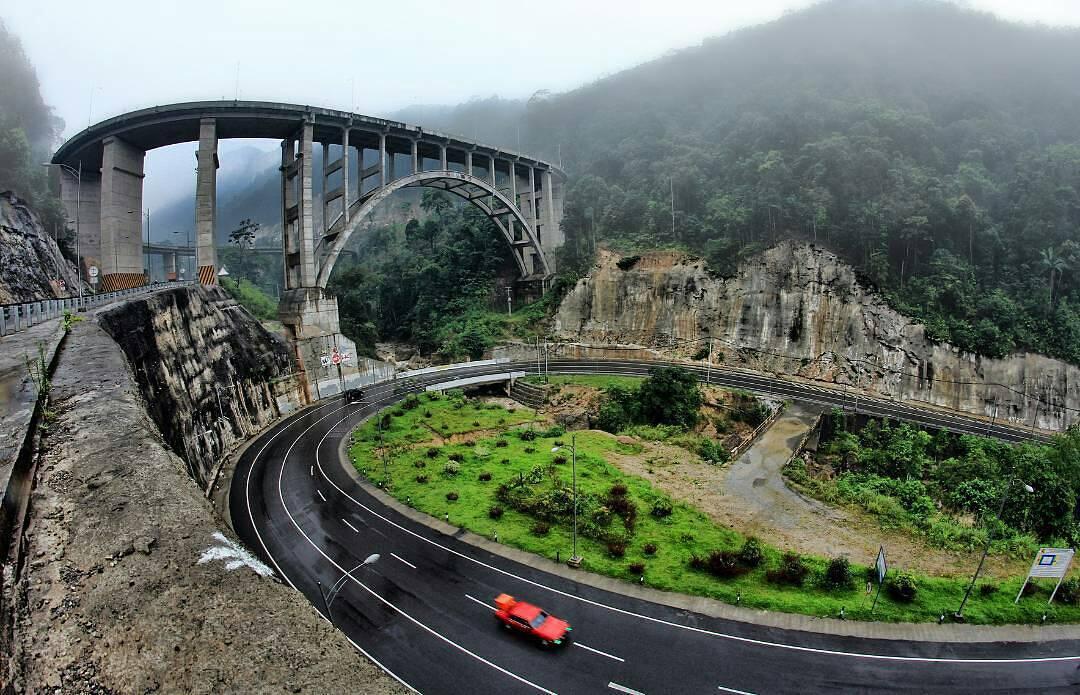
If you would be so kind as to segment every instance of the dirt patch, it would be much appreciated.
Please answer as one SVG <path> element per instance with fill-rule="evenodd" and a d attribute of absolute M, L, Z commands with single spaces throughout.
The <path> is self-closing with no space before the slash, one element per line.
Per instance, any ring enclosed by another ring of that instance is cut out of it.
<path fill-rule="evenodd" d="M 717 522 L 784 549 L 830 557 L 843 555 L 858 563 L 872 564 L 880 545 L 885 545 L 891 566 L 919 571 L 934 576 L 960 576 L 973 572 L 980 553 L 955 552 L 932 548 L 905 533 L 884 531 L 870 515 L 851 510 L 834 508 L 801 495 L 787 487 L 780 471 L 816 413 L 793 405 L 738 461 L 723 467 L 702 463 L 679 448 L 648 444 L 640 455 L 612 455 L 612 462 L 625 472 L 645 478 L 674 498 L 697 507 Z M 1026 569 L 1026 561 L 991 555 L 982 571 L 989 576 L 1014 576 Z"/>

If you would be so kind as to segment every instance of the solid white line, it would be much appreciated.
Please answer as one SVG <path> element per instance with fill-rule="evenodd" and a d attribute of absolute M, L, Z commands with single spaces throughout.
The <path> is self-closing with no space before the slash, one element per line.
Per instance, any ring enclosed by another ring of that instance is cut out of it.
<path fill-rule="evenodd" d="M 355 532 L 359 533 L 358 529 L 357 529 L 348 521 L 342 518 L 342 522 Z"/>
<path fill-rule="evenodd" d="M 409 562 L 392 552 L 391 551 L 390 555 L 401 562 L 413 569 L 417 569 L 416 566 Z"/>
<path fill-rule="evenodd" d="M 646 695 L 641 692 L 613 682 L 609 682 L 607 685 L 608 688 L 630 695 Z"/>
<path fill-rule="evenodd" d="M 494 607 L 468 594 L 465 594 L 465 597 L 486 608 L 493 611 L 496 610 Z"/>
<path fill-rule="evenodd" d="M 549 695 L 557 694 L 520 676 L 500 666 L 456 643 L 414 617 L 373 590 L 354 576 L 348 575 L 349 579 L 373 597 L 418 627 L 440 640 L 465 654 L 498 671 L 524 684 Z M 345 569 L 329 555 L 305 533 L 285 503 L 283 491 L 283 481 L 284 469 L 293 449 L 303 436 L 318 424 L 320 420 L 299 434 L 287 450 L 281 462 L 278 479 L 279 500 L 290 521 L 300 535 L 321 555 L 332 565 L 342 572 L 347 574 Z M 336 425 L 323 435 L 316 447 L 316 453 L 334 429 Z M 316 455 L 316 464 L 323 472 Z M 348 417 L 341 419 L 337 424 L 346 421 Z"/>
<path fill-rule="evenodd" d="M 417 695 L 421 695 L 419 691 L 410 685 L 392 671 L 385 666 L 345 634 L 347 640 L 359 651 L 366 657 L 385 672 L 406 688 Z"/>
<path fill-rule="evenodd" d="M 317 490 L 317 493 L 324 503 L 325 502 L 327 501 L 321 490 Z"/>
<path fill-rule="evenodd" d="M 309 475 L 313 477 L 314 475 L 314 466 L 313 464 L 310 468 Z"/>
<path fill-rule="evenodd" d="M 718 689 L 724 692 L 731 693 L 738 695 L 755 695 L 754 693 L 747 691 L 724 687 L 725 686 L 718 686 Z"/>
<path fill-rule="evenodd" d="M 625 662 L 625 659 L 591 647 L 576 641 L 571 641 L 572 645 L 576 646 L 620 662 Z"/>
<path fill-rule="evenodd" d="M 522 582 L 583 603 L 647 621 L 697 633 L 746 644 L 803 652 L 843 657 L 904 662 L 985 665 L 1075 661 L 1080 659 L 1080 655 L 1068 656 L 984 659 L 966 658 L 922 657 L 849 652 L 774 642 L 725 633 L 673 622 L 663 619 L 637 613 L 572 594 L 520 576 L 455 550 L 423 536 L 393 521 L 354 498 L 327 476 L 321 466 L 320 448 L 322 444 L 321 440 L 316 449 L 316 466 L 323 477 L 340 493 L 359 507 L 393 527 L 421 541 L 460 558 Z"/>

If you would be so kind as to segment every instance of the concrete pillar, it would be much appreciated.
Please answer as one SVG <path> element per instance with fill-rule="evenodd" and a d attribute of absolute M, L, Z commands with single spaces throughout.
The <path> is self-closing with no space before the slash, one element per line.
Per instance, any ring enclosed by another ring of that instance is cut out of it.
<path fill-rule="evenodd" d="M 100 288 L 101 256 L 101 183 L 98 172 L 83 168 L 81 175 L 81 187 L 77 176 L 60 167 L 49 167 L 58 174 L 60 198 L 64 208 L 68 227 L 76 236 L 75 248 L 82 258 L 83 265 L 81 276 L 85 282 L 90 283 L 90 266 L 97 269 L 97 286 Z M 74 293 L 78 295 L 78 288 L 74 288 Z"/>
<path fill-rule="evenodd" d="M 445 172 L 448 168 L 447 159 L 447 149 L 445 145 L 440 145 L 440 170 Z"/>
<path fill-rule="evenodd" d="M 281 215 L 282 245 L 284 257 L 283 269 L 284 279 L 284 285 L 286 289 L 299 286 L 299 279 L 294 273 L 295 267 L 291 260 L 296 251 L 295 244 L 295 236 L 290 218 L 292 209 L 295 204 L 293 192 L 293 179 L 289 169 L 295 165 L 295 142 L 290 139 L 284 139 L 281 144 Z"/>
<path fill-rule="evenodd" d="M 322 211 L 322 230 L 329 229 L 331 222 L 329 208 L 329 180 L 331 171 L 330 166 L 330 146 L 326 141 L 319 144 L 322 149 L 323 170 L 322 171 L 322 191 L 323 191 L 321 203 Z"/>
<path fill-rule="evenodd" d="M 313 174 L 312 170 L 313 156 L 313 123 L 305 122 L 301 129 L 300 146 L 298 154 L 298 175 L 300 182 L 298 208 L 299 259 L 300 281 L 302 287 L 314 287 L 316 283 L 315 252 L 312 187 Z"/>
<path fill-rule="evenodd" d="M 528 201 L 529 205 L 528 217 L 538 242 L 540 242 L 541 234 L 537 212 L 535 178 L 535 168 L 530 165 L 528 169 L 529 193 Z"/>
<path fill-rule="evenodd" d="M 512 160 L 510 162 L 510 174 L 511 194 L 510 198 L 511 202 L 516 208 L 521 209 L 520 202 L 518 198 L 517 183 L 517 175 L 516 162 Z"/>
<path fill-rule="evenodd" d="M 496 176 L 495 161 L 496 161 L 494 156 L 489 155 L 490 165 L 490 182 L 492 187 L 495 188 L 496 186 Z"/>
<path fill-rule="evenodd" d="M 556 272 L 556 255 L 554 251 L 563 246 L 566 237 L 561 229 L 561 222 L 563 211 L 563 197 L 562 186 L 558 183 L 550 170 L 545 170 L 543 176 L 542 192 L 543 200 L 541 214 L 545 232 L 542 246 L 551 272 Z"/>
<path fill-rule="evenodd" d="M 380 188 L 386 185 L 386 135 L 382 132 L 379 136 L 379 184 Z"/>
<path fill-rule="evenodd" d="M 110 291 L 139 286 L 145 283 L 142 248 L 142 192 L 145 152 L 118 138 L 111 136 L 104 139 L 100 197 L 101 241 L 101 274 L 100 291 Z"/>
<path fill-rule="evenodd" d="M 217 271 L 216 258 L 216 174 L 219 166 L 217 150 L 216 120 L 211 118 L 205 118 L 200 120 L 200 134 L 197 155 L 198 169 L 196 191 L 196 255 L 199 281 L 203 284 L 210 285 L 216 284 Z"/>
<path fill-rule="evenodd" d="M 473 173 L 473 158 L 472 151 L 470 150 L 466 152 L 466 174 L 472 177 Z"/>
<path fill-rule="evenodd" d="M 412 174 L 420 173 L 419 152 L 418 141 L 414 139 L 411 143 Z"/>
<path fill-rule="evenodd" d="M 344 224 L 348 222 L 350 198 L 350 189 L 351 185 L 350 176 L 350 153 L 349 138 L 351 130 L 348 126 L 343 128 L 342 145 L 342 186 L 343 194 L 342 198 L 343 220 Z M 362 163 L 360 167 L 362 170 Z"/>
<path fill-rule="evenodd" d="M 392 182 L 396 177 L 396 167 L 395 156 L 392 150 L 388 146 L 387 153 L 387 164 L 388 168 L 387 183 Z"/>
<path fill-rule="evenodd" d="M 177 281 L 177 254 L 174 252 L 170 252 L 163 255 L 165 277 L 166 281 Z"/>

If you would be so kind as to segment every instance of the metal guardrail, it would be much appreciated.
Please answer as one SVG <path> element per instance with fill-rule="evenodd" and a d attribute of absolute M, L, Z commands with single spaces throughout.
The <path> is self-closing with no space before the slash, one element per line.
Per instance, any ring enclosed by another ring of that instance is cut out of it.
<path fill-rule="evenodd" d="M 25 330 L 37 324 L 63 316 L 65 311 L 76 312 L 103 305 L 121 298 L 164 287 L 192 286 L 193 281 L 175 281 L 150 284 L 128 289 L 96 294 L 88 294 L 81 297 L 47 300 L 17 304 L 0 305 L 0 336 L 4 336 Z"/>

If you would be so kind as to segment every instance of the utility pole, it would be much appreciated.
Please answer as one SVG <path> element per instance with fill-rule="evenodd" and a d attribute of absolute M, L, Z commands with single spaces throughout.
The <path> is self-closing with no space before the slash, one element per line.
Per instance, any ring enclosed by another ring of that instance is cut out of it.
<path fill-rule="evenodd" d="M 673 177 L 669 177 L 670 185 L 671 214 L 672 224 L 672 235 L 674 241 L 676 238 L 676 222 L 674 202 L 674 196 Z"/>
<path fill-rule="evenodd" d="M 709 341 L 708 355 L 707 370 L 707 378 L 706 380 L 707 386 L 710 385 L 711 371 L 711 356 L 713 349 L 713 338 L 710 338 Z"/>
<path fill-rule="evenodd" d="M 508 316 L 512 314 L 512 289 L 509 285 L 504 289 L 506 289 L 506 294 L 507 308 Z"/>

